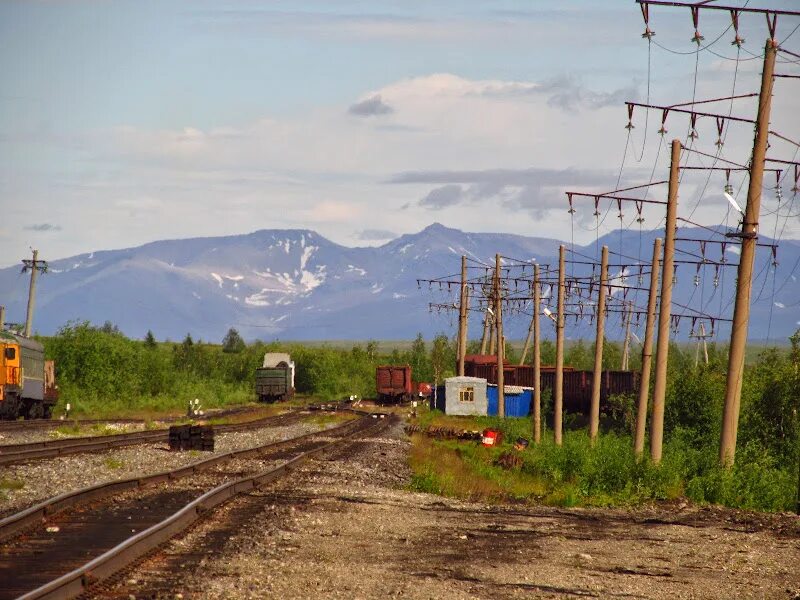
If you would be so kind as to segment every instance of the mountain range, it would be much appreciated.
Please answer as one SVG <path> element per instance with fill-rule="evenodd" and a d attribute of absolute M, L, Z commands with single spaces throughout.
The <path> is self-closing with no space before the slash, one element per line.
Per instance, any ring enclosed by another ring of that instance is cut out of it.
<path fill-rule="evenodd" d="M 378 247 L 344 247 L 308 230 L 262 230 L 242 235 L 158 241 L 127 249 L 98 251 L 49 262 L 49 270 L 38 279 L 34 331 L 50 335 L 70 320 L 87 320 L 98 325 L 110 320 L 129 336 L 140 338 L 151 329 L 158 339 L 180 340 L 189 332 L 195 338 L 218 342 L 232 326 L 247 339 L 319 340 L 411 339 L 420 331 L 428 338 L 439 332 L 454 333 L 458 317 L 453 311 L 429 311 L 429 303 L 452 303 L 456 299 L 457 286 L 417 284 L 417 279 L 458 278 L 462 253 L 470 257 L 471 276 L 485 274 L 496 254 L 556 266 L 559 244 L 566 244 L 574 261 L 566 268 L 569 275 L 587 275 L 590 267 L 579 262 L 597 260 L 599 246 L 607 244 L 611 249 L 612 276 L 625 275 L 626 299 L 646 307 L 646 293 L 632 288 L 648 286 L 646 273 L 642 278 L 634 256 L 651 257 L 653 239 L 664 232 L 623 230 L 610 233 L 585 246 L 553 239 L 497 233 L 468 233 L 436 223 L 417 233 L 404 235 Z M 800 241 L 783 239 L 777 252 L 777 268 L 770 247 L 758 247 L 749 338 L 783 341 L 800 326 Z M 727 238 L 727 244 L 679 240 L 676 260 L 727 259 L 722 267 L 677 263 L 673 313 L 690 315 L 698 312 L 731 318 L 738 251 L 736 240 Z M 0 304 L 6 305 L 8 322 L 23 322 L 29 280 L 16 266 L 0 270 Z M 530 319 L 526 316 L 510 314 L 504 322 L 508 339 L 524 337 Z M 594 327 L 588 318 L 578 321 L 567 320 L 567 337 L 591 339 Z M 679 238 L 704 240 L 724 238 L 699 228 L 681 228 Z M 621 338 L 621 314 L 609 317 L 608 338 Z M 470 321 L 470 337 L 480 336 L 480 312 L 474 311 Z M 692 319 L 683 319 L 676 335 L 685 338 L 692 332 Z M 727 322 L 714 323 L 716 337 L 727 339 Z M 552 338 L 552 326 L 544 325 L 543 334 Z M 633 329 L 641 336 L 644 319 Z M 772 243 L 763 236 L 760 243 Z"/>

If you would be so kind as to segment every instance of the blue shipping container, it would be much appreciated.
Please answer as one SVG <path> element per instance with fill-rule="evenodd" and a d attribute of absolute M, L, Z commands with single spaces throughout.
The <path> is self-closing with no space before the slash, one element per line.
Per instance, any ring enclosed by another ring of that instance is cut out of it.
<path fill-rule="evenodd" d="M 505 386 L 505 417 L 527 417 L 530 413 L 532 398 L 532 389 L 528 388 L 521 388 L 514 386 Z M 498 387 L 490 384 L 487 388 L 488 410 L 488 416 L 498 416 Z"/>

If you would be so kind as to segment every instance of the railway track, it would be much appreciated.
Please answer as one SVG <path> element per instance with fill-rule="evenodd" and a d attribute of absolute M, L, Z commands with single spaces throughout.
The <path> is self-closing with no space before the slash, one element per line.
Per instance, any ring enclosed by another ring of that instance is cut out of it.
<path fill-rule="evenodd" d="M 67 420 L 49 419 L 22 420 L 10 421 L 0 420 L 0 433 L 42 429 L 51 429 L 63 426 L 70 426 L 74 425 L 81 426 L 112 424 L 144 424 L 146 419 L 122 418 L 114 419 L 71 419 Z M 257 407 L 237 407 L 233 408 L 209 411 L 203 416 L 206 418 L 217 418 L 248 413 L 258 411 Z M 165 417 L 157 420 L 161 422 L 172 422 L 185 419 L 184 415 L 174 417 Z"/>
<path fill-rule="evenodd" d="M 0 521 L 0 540 L 6 540 L 0 548 L 0 600 L 8 598 L 73 598 L 138 559 L 192 524 L 228 499 L 290 473 L 304 461 L 356 437 L 366 435 L 385 425 L 390 419 L 375 419 L 363 415 L 359 418 L 329 429 L 250 449 L 231 452 L 198 462 L 186 467 L 149 476 L 95 486 L 59 496 Z"/>
<path fill-rule="evenodd" d="M 41 441 L 18 444 L 0 445 L 0 466 L 38 459 L 58 457 L 72 454 L 103 451 L 119 447 L 141 444 L 164 442 L 168 441 L 169 429 L 160 429 L 99 436 L 80 437 Z M 293 411 L 279 415 L 238 423 L 213 426 L 216 433 L 226 433 L 249 430 L 267 426 L 286 424 L 302 418 L 301 411 Z"/>

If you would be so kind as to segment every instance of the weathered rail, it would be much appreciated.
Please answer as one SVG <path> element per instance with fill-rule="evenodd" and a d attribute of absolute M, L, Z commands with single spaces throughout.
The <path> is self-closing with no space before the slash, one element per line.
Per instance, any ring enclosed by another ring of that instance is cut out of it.
<path fill-rule="evenodd" d="M 162 429 L 115 434 L 60 439 L 16 444 L 0 445 L 0 466 L 15 463 L 44 458 L 50 458 L 80 453 L 103 451 L 124 446 L 167 441 L 169 430 L 163 427 Z M 282 423 L 299 418 L 299 412 L 295 411 L 240 423 L 219 425 L 214 426 L 216 432 L 225 433 L 248 430 Z"/>
<path fill-rule="evenodd" d="M 146 477 L 95 486 L 57 497 L 21 513 L 0 521 L 0 536 L 5 537 L 12 531 L 19 532 L 20 528 L 42 520 L 43 516 L 80 502 L 161 481 L 167 481 L 206 469 L 214 464 L 234 458 L 251 457 L 261 459 L 258 455 L 267 452 L 271 455 L 292 448 L 300 453 L 277 467 L 262 472 L 263 465 L 252 474 L 228 480 L 186 503 L 163 518 L 164 513 L 157 513 L 160 520 L 121 542 L 119 537 L 112 548 L 109 544 L 99 549 L 100 555 L 92 558 L 84 564 L 24 594 L 20 598 L 72 598 L 85 592 L 90 585 L 107 577 L 124 567 L 186 528 L 205 513 L 236 495 L 267 483 L 294 470 L 304 461 L 356 436 L 368 434 L 385 423 L 362 416 L 362 418 L 325 430 L 246 450 L 231 452 L 205 460 L 183 468 Z M 120 506 L 115 502 L 114 508 L 105 514 L 112 520 Z M 333 435 L 340 436 L 330 442 L 325 439 Z M 87 525 L 97 528 L 98 524 L 95 520 Z M 315 436 L 323 439 L 312 440 Z"/>
<path fill-rule="evenodd" d="M 75 425 L 79 426 L 113 424 L 144 424 L 147 420 L 136 418 L 109 418 L 107 419 L 70 419 L 66 420 L 54 419 L 14 420 L 0 420 L 0 433 L 7 432 L 41 429 L 50 429 L 65 426 Z M 247 406 L 240 406 L 232 408 L 212 409 L 206 412 L 204 418 L 217 418 L 257 411 L 259 407 Z M 166 423 L 183 420 L 185 416 L 170 416 L 156 419 Z"/>

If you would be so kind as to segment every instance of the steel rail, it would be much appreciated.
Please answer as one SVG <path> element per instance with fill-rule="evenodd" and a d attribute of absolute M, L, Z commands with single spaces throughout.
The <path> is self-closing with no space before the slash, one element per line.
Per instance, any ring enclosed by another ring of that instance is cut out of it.
<path fill-rule="evenodd" d="M 75 454 L 103 451 L 121 447 L 168 440 L 169 429 L 163 428 L 157 430 L 141 431 L 107 435 L 92 436 L 40 441 L 18 444 L 0 445 L 0 466 L 44 458 L 51 458 Z M 272 416 L 241 423 L 214 425 L 215 432 L 226 433 L 252 429 L 286 420 L 300 413 L 296 412 L 287 412 L 276 416 Z"/>
<path fill-rule="evenodd" d="M 301 454 L 276 467 L 260 473 L 224 483 L 193 500 L 166 519 L 131 537 L 80 567 L 32 591 L 20 596 L 18 600 L 53 599 L 70 599 L 87 592 L 91 585 L 112 575 L 187 528 L 205 514 L 235 496 L 271 482 L 293 471 L 309 459 L 351 439 L 354 435 L 370 433 L 383 426 L 385 422 L 379 422 L 371 426 L 351 432 L 343 437 Z M 337 430 L 345 426 L 365 422 L 366 416 L 360 420 L 347 423 L 341 426 L 292 439 L 292 441 Z"/>
<path fill-rule="evenodd" d="M 271 449 L 275 449 L 324 432 L 334 432 L 354 423 L 350 421 L 339 426 L 251 448 L 231 451 L 192 463 L 188 465 L 150 475 L 134 477 L 97 484 L 52 497 L 19 512 L 0 519 L 0 542 L 3 542 L 16 534 L 50 515 L 85 501 L 99 498 L 147 485 L 176 479 L 202 471 L 219 463 L 235 458 L 244 457 Z M 351 411 L 357 414 L 367 414 Z"/>
<path fill-rule="evenodd" d="M 124 418 L 92 419 L 44 419 L 22 420 L 0 420 L 0 432 L 45 428 L 53 428 L 68 425 L 74 425 L 117 424 L 121 423 L 130 424 L 145 424 L 145 419 L 122 417 Z M 258 410 L 258 407 L 251 407 L 245 406 L 225 409 L 213 409 L 206 411 L 205 418 L 217 418 L 251 412 Z M 162 418 L 151 419 L 161 422 L 172 422 L 187 418 L 181 414 L 180 416 L 166 416 Z"/>

